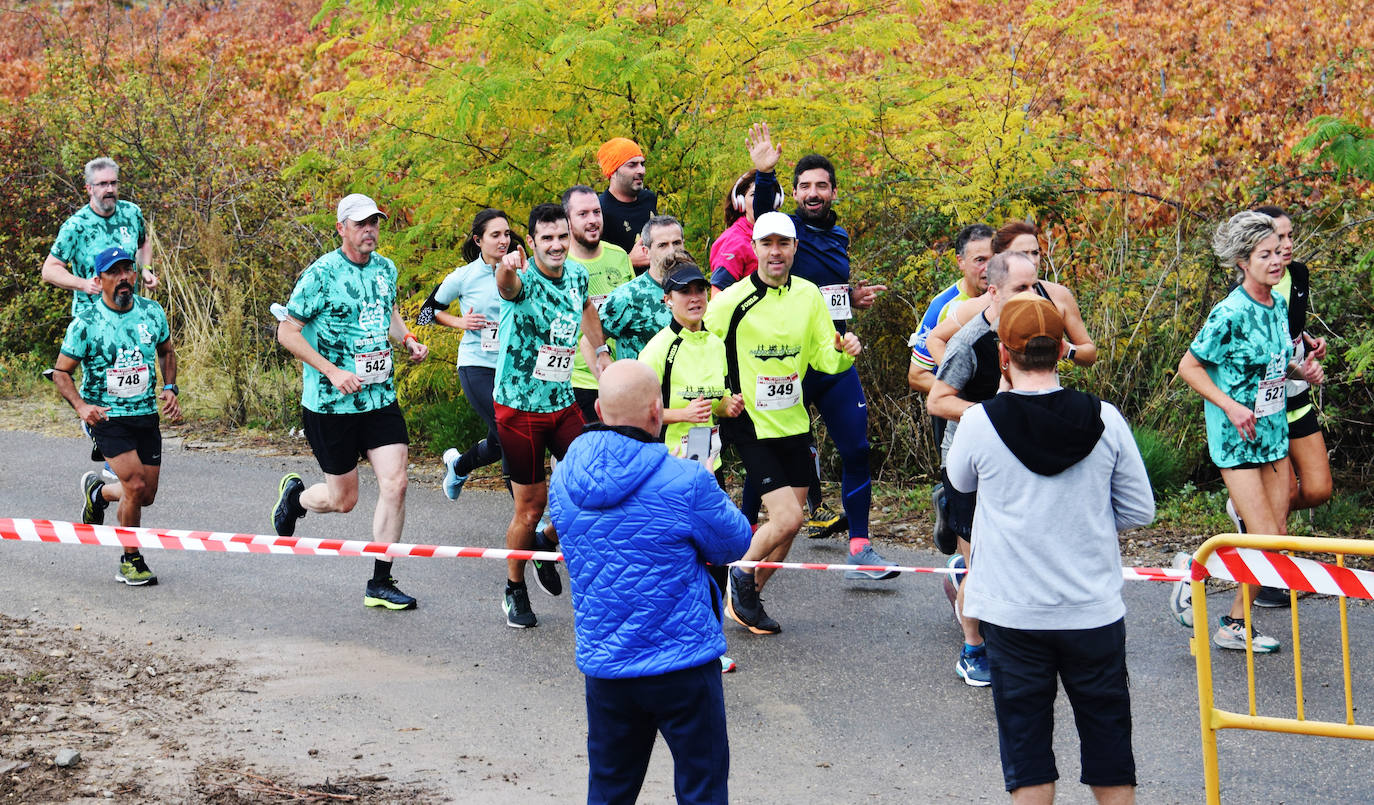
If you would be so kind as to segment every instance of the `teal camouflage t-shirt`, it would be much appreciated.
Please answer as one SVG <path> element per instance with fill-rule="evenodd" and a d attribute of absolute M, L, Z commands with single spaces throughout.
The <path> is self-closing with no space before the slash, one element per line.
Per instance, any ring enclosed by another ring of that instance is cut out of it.
<path fill-rule="evenodd" d="M 121 200 L 116 203 L 115 211 L 108 217 L 101 217 L 87 203 L 64 222 L 50 251 L 51 255 L 62 261 L 75 276 L 86 280 L 94 277 L 94 257 L 110 247 L 117 247 L 132 255 L 147 240 L 146 226 L 140 208 L 131 202 Z M 72 316 L 93 305 L 101 295 L 73 291 Z"/>
<path fill-rule="evenodd" d="M 662 285 L 648 271 L 610 293 L 599 313 L 606 338 L 616 340 L 616 359 L 634 359 L 654 336 L 672 322 L 672 313 L 664 301 L 664 291 Z"/>
<path fill-rule="evenodd" d="M 1203 364 L 1209 376 L 1223 393 L 1256 411 L 1256 439 L 1246 441 L 1221 408 L 1207 401 L 1204 407 L 1210 458 L 1220 468 L 1229 468 L 1248 463 L 1265 463 L 1283 458 L 1288 453 L 1288 431 L 1285 413 L 1286 401 L 1284 378 L 1292 350 L 1287 331 L 1287 303 L 1280 297 L 1273 294 L 1271 307 L 1253 300 L 1242 287 L 1237 287 L 1212 309 L 1205 324 L 1188 349 Z"/>
<path fill-rule="evenodd" d="M 305 364 L 302 405 L 315 413 L 334 414 L 360 413 L 380 409 L 396 401 L 392 349 L 387 336 L 395 303 L 397 270 L 393 262 L 374 252 L 366 265 L 354 264 L 339 249 L 320 257 L 301 274 L 287 304 L 289 315 L 304 325 L 303 333 L 308 342 L 332 365 L 356 374 L 363 385 L 359 391 L 348 395 L 336 389 L 322 373 Z"/>
<path fill-rule="evenodd" d="M 520 275 L 522 282 L 521 292 L 515 300 L 502 300 L 499 330 L 501 350 L 495 378 L 494 401 L 510 408 L 533 413 L 547 413 L 561 410 L 576 403 L 570 380 L 580 333 L 581 317 L 588 286 L 588 274 L 581 265 L 570 260 L 565 262 L 562 275 L 558 280 L 550 279 L 536 268 L 532 257 Z"/>
<path fill-rule="evenodd" d="M 60 351 L 82 365 L 81 396 L 87 403 L 109 408 L 108 417 L 142 416 L 157 413 L 157 346 L 169 339 L 169 326 L 164 310 L 154 300 L 135 296 L 131 310 L 120 312 L 112 309 L 97 295 L 95 304 L 87 306 L 69 322 Z"/>

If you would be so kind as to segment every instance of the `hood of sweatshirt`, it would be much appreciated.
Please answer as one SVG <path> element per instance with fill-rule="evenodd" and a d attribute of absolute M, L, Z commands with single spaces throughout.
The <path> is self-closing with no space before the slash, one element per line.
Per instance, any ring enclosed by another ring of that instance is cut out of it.
<path fill-rule="evenodd" d="M 1093 450 L 1105 430 L 1101 417 L 1101 401 L 1093 395 L 1071 389 L 1060 389 L 1044 394 L 1025 394 L 1004 391 L 982 405 L 998 436 L 1013 454 L 1026 468 L 1039 475 L 1050 476 L 1060 473 L 1083 459 Z"/>

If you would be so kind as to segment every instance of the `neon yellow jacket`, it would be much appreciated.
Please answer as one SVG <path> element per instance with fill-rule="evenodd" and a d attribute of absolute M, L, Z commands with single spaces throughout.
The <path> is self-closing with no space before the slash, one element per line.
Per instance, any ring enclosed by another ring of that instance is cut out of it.
<path fill-rule="evenodd" d="M 674 321 L 650 340 L 636 358 L 650 365 L 660 378 L 665 409 L 683 409 L 699 396 L 714 403 L 725 396 L 726 355 L 724 341 L 704 328 L 693 333 Z M 664 441 L 671 451 L 684 444 L 689 430 L 695 426 L 715 426 L 715 418 L 713 414 L 706 423 L 681 422 L 668 424 Z"/>
<path fill-rule="evenodd" d="M 800 395 L 800 381 L 812 367 L 826 373 L 839 373 L 853 366 L 853 357 L 833 348 L 836 331 L 827 306 L 816 285 L 794 275 L 780 288 L 770 288 L 755 273 L 719 293 L 710 302 L 702 324 L 725 342 L 727 363 L 726 390 L 743 394 L 745 409 L 736 422 L 722 422 L 722 435 L 731 442 L 785 437 L 809 432 L 810 420 Z M 795 404 L 783 409 L 759 409 L 759 377 L 786 378 L 796 374 Z"/>

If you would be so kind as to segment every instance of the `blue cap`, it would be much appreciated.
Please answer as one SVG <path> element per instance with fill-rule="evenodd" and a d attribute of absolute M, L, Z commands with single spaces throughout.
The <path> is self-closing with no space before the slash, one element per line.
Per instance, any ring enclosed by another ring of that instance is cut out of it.
<path fill-rule="evenodd" d="M 116 267 L 124 262 L 134 263 L 133 258 L 125 251 L 117 247 L 111 247 L 100 252 L 94 259 L 95 272 L 97 276 Z"/>

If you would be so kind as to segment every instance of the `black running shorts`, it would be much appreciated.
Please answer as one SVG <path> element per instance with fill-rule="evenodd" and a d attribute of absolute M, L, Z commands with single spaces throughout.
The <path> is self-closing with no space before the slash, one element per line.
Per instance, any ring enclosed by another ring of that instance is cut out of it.
<path fill-rule="evenodd" d="M 323 414 L 302 408 L 303 430 L 322 471 L 330 475 L 344 475 L 356 469 L 359 460 L 371 449 L 394 444 L 408 445 L 408 432 L 404 418 L 398 404 L 394 402 L 374 411 L 340 414 Z"/>
<path fill-rule="evenodd" d="M 113 417 L 89 427 L 100 453 L 108 459 L 136 450 L 141 464 L 148 466 L 160 466 L 162 441 L 157 413 L 139 416 Z"/>
<path fill-rule="evenodd" d="M 786 487 L 809 487 L 815 476 L 815 464 L 811 451 L 811 438 L 809 432 L 797 435 L 743 442 L 737 442 L 733 444 L 750 479 L 761 495 Z"/>

